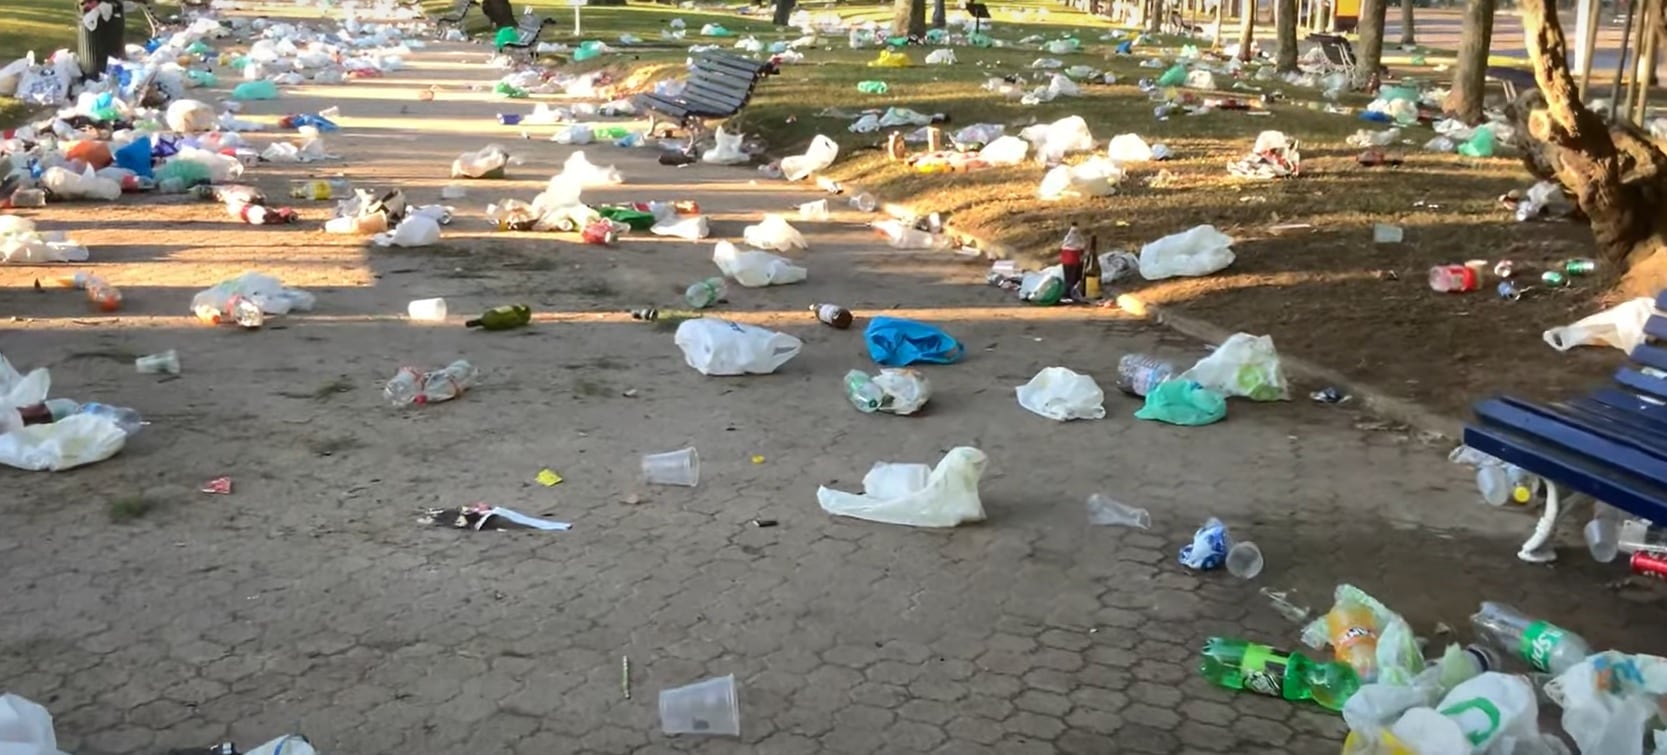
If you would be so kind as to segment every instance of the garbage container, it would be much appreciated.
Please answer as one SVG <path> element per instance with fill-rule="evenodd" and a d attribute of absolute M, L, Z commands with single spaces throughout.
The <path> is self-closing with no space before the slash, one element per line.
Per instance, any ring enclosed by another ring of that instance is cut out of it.
<path fill-rule="evenodd" d="M 77 21 L 78 55 L 83 77 L 87 79 L 95 79 L 105 71 L 110 56 L 121 56 L 125 49 L 125 14 L 122 0 L 75 0 L 79 12 Z"/>

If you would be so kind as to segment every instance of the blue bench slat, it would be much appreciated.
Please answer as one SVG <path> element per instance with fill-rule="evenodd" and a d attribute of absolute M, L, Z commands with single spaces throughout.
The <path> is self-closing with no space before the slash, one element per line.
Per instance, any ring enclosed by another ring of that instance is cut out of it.
<path fill-rule="evenodd" d="M 1667 401 L 1667 378 L 1653 376 L 1631 367 L 1623 367 L 1617 371 L 1614 377 L 1615 381 L 1621 385 L 1647 395 L 1662 399 Z"/>
<path fill-rule="evenodd" d="M 1649 344 L 1643 344 L 1636 347 L 1629 356 L 1634 361 L 1646 366 L 1661 370 L 1667 370 L 1667 349 Z"/>
<path fill-rule="evenodd" d="M 1584 398 L 1553 404 L 1559 413 L 1565 413 L 1584 418 L 1589 425 L 1593 423 L 1608 430 L 1607 434 L 1613 437 L 1617 435 L 1633 435 L 1643 444 L 1641 450 L 1660 456 L 1662 450 L 1667 450 L 1667 424 L 1638 412 L 1627 409 L 1618 409 L 1588 398 Z"/>
<path fill-rule="evenodd" d="M 1639 413 L 1658 421 L 1667 423 L 1667 403 L 1659 400 L 1651 401 L 1649 397 L 1611 387 L 1605 387 L 1594 391 L 1588 398 L 1615 408 Z"/>
<path fill-rule="evenodd" d="M 1667 289 L 1665 289 L 1661 292 L 1659 292 L 1655 298 L 1655 307 L 1659 310 L 1667 311 Z"/>
<path fill-rule="evenodd" d="M 1667 340 L 1667 318 L 1659 314 L 1652 314 L 1646 321 L 1644 329 L 1645 334 L 1656 340 Z"/>
<path fill-rule="evenodd" d="M 1667 521 L 1667 489 L 1597 462 L 1584 454 L 1538 443 L 1534 439 L 1497 426 L 1472 426 L 1465 427 L 1463 438 L 1464 444 L 1566 487 L 1638 516 L 1657 522 Z"/>
<path fill-rule="evenodd" d="M 1547 414 L 1545 408 L 1509 399 L 1493 399 L 1476 405 L 1476 414 L 1484 423 L 1512 429 L 1514 434 L 1539 439 L 1538 445 L 1558 446 L 1571 452 L 1592 456 L 1618 468 L 1630 470 L 1636 475 L 1648 479 L 1667 481 L 1667 460 L 1641 450 L 1628 443 L 1615 440 L 1591 429 L 1567 423 Z"/>

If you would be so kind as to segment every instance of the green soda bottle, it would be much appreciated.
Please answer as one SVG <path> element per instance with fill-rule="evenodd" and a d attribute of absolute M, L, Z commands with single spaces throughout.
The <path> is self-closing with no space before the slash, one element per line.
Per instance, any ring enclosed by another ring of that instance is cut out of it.
<path fill-rule="evenodd" d="M 723 279 L 718 277 L 712 277 L 697 282 L 689 286 L 685 292 L 685 302 L 694 309 L 706 309 L 720 302 L 727 295 L 727 287 Z"/>
<path fill-rule="evenodd" d="M 1330 710 L 1339 711 L 1360 685 L 1357 675 L 1348 665 L 1340 661 L 1318 662 L 1299 654 L 1286 652 L 1238 638 L 1212 637 L 1205 641 L 1199 671 L 1210 682 L 1229 689 L 1244 690 L 1294 701 L 1309 699 Z"/>
<path fill-rule="evenodd" d="M 490 331 L 505 330 L 520 327 L 529 324 L 531 315 L 530 307 L 522 304 L 515 304 L 496 307 L 483 313 L 480 317 L 466 321 L 465 326 L 470 327 L 480 327 Z"/>

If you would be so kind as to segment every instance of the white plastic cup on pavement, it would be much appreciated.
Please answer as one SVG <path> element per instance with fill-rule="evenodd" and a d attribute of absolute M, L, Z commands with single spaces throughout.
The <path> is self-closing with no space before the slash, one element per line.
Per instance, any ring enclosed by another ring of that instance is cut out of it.
<path fill-rule="evenodd" d="M 181 368 L 176 350 L 170 350 L 156 354 L 140 357 L 135 360 L 136 371 L 141 374 L 152 374 L 179 375 Z"/>
<path fill-rule="evenodd" d="M 411 320 L 423 322 L 442 322 L 446 319 L 448 310 L 446 301 L 442 298 L 432 298 L 411 301 L 408 305 L 408 313 Z"/>
<path fill-rule="evenodd" d="M 663 733 L 668 734 L 690 734 L 740 736 L 739 711 L 734 675 L 726 675 L 709 679 L 686 686 L 661 691 L 658 703 Z"/>
<path fill-rule="evenodd" d="M 1228 551 L 1225 561 L 1228 572 L 1234 576 L 1243 579 L 1253 579 L 1261 572 L 1264 566 L 1264 560 L 1258 546 L 1249 541 L 1242 541 L 1237 543 Z"/>
<path fill-rule="evenodd" d="M 693 487 L 697 485 L 699 478 L 699 463 L 698 454 L 695 448 L 691 447 L 676 451 L 644 455 L 642 459 L 642 470 L 646 481 L 652 484 Z"/>

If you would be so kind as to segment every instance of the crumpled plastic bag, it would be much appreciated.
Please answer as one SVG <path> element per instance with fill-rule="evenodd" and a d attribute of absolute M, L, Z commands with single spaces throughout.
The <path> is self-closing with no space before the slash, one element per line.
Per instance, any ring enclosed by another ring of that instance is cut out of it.
<path fill-rule="evenodd" d="M 54 166 L 45 170 L 39 180 L 40 185 L 55 197 L 66 199 L 81 199 L 113 201 L 121 196 L 121 185 L 117 180 L 99 177 L 90 165 L 83 173 L 78 174 L 64 168 Z"/>
<path fill-rule="evenodd" d="M 1096 156 L 1078 165 L 1059 165 L 1049 170 L 1044 176 L 1039 186 L 1038 195 L 1040 199 L 1051 201 L 1066 198 L 1079 198 L 1108 196 L 1115 193 L 1117 186 L 1125 176 L 1123 172 L 1113 161 L 1101 156 Z"/>
<path fill-rule="evenodd" d="M 90 254 L 87 248 L 71 240 L 62 232 L 37 232 L 33 222 L 20 217 L 9 215 L 0 215 L 0 262 L 9 263 L 76 262 L 88 259 Z"/>
<path fill-rule="evenodd" d="M 1544 341 L 1557 351 L 1566 351 L 1577 346 L 1594 345 L 1609 345 L 1630 353 L 1648 340 L 1643 328 L 1655 311 L 1653 299 L 1642 297 L 1628 301 L 1582 319 L 1572 324 L 1547 330 L 1543 334 Z"/>
<path fill-rule="evenodd" d="M 958 341 L 936 326 L 898 318 L 880 316 L 871 318 L 864 334 L 870 356 L 875 362 L 886 366 L 901 367 L 920 362 L 942 364 L 954 364 L 964 357 L 964 347 Z"/>
<path fill-rule="evenodd" d="M 804 344 L 796 337 L 762 328 L 715 318 L 698 318 L 685 321 L 678 326 L 674 341 L 683 352 L 687 364 L 704 375 L 717 376 L 772 373 L 799 353 Z"/>
<path fill-rule="evenodd" d="M 748 245 L 762 249 L 785 251 L 808 248 L 808 244 L 801 233 L 792 227 L 782 215 L 767 212 L 760 223 L 747 226 L 743 229 L 743 239 Z"/>
<path fill-rule="evenodd" d="M 710 234 L 709 223 L 705 215 L 694 215 L 690 216 L 675 216 L 657 221 L 650 229 L 651 234 L 674 237 L 692 241 L 707 238 Z"/>
<path fill-rule="evenodd" d="M 176 100 L 170 104 L 165 112 L 164 120 L 170 129 L 176 132 L 188 134 L 212 130 L 216 121 L 216 110 L 211 106 L 198 100 Z"/>
<path fill-rule="evenodd" d="M 1226 402 L 1223 396 L 1192 381 L 1171 379 L 1150 389 L 1141 408 L 1133 415 L 1138 419 L 1158 421 L 1183 426 L 1198 426 L 1210 424 L 1226 418 Z"/>
<path fill-rule="evenodd" d="M 839 149 L 838 144 L 826 136 L 818 134 L 814 138 L 804 154 L 784 158 L 779 162 L 784 178 L 790 181 L 799 181 L 832 165 L 838 155 Z"/>
<path fill-rule="evenodd" d="M 13 693 L 0 694 L 0 755 L 65 755 L 58 749 L 50 714 L 43 706 Z"/>
<path fill-rule="evenodd" d="M 715 147 L 702 153 L 702 161 L 713 164 L 730 165 L 746 162 L 751 158 L 740 148 L 745 134 L 740 133 L 730 134 L 721 125 L 715 132 Z"/>
<path fill-rule="evenodd" d="M 1405 712 L 1389 731 L 1403 746 L 1422 755 L 1509 755 L 1548 755 L 1567 750 L 1552 747 L 1538 729 L 1538 704 L 1532 683 L 1525 676 L 1487 672 L 1458 685 L 1435 707 L 1418 707 Z M 1588 753 L 1609 753 L 1603 750 L 1582 750 Z"/>
<path fill-rule="evenodd" d="M 552 183 L 559 179 L 572 181 L 584 188 L 617 185 L 625 182 L 622 174 L 612 165 L 605 168 L 591 163 L 582 151 L 574 151 L 565 162 L 561 173 L 552 179 Z"/>
<path fill-rule="evenodd" d="M 1667 693 L 1667 659 L 1643 654 L 1631 655 L 1614 651 L 1605 651 L 1593 655 L 1565 671 L 1544 687 L 1547 697 L 1562 708 L 1561 724 L 1582 753 L 1602 753 L 1606 755 L 1643 755 L 1645 732 Z M 1653 733 L 1656 754 L 1667 739 L 1667 728 Z"/>
<path fill-rule="evenodd" d="M 190 305 L 192 313 L 200 315 L 202 308 L 210 308 L 221 313 L 231 313 L 234 298 L 246 298 L 259 307 L 264 314 L 281 315 L 294 311 L 310 311 L 316 303 L 316 297 L 310 293 L 300 289 L 284 287 L 279 279 L 273 276 L 251 271 L 234 278 L 225 280 L 194 295 Z"/>
<path fill-rule="evenodd" d="M 1217 84 L 1214 74 L 1210 71 L 1202 69 L 1195 69 L 1186 74 L 1183 86 L 1188 88 L 1199 89 L 1212 90 L 1217 88 Z"/>
<path fill-rule="evenodd" d="M 886 394 L 887 399 L 878 410 L 896 415 L 909 415 L 915 413 L 928 402 L 932 393 L 930 383 L 925 374 L 917 370 L 902 368 L 882 368 L 877 375 L 872 376 L 872 382 Z"/>
<path fill-rule="evenodd" d="M 978 449 L 964 446 L 951 449 L 933 469 L 921 464 L 877 463 L 864 477 L 862 494 L 852 494 L 820 486 L 817 495 L 820 507 L 830 514 L 890 524 L 938 528 L 953 527 L 965 522 L 985 520 L 985 515 L 978 492 L 978 485 L 987 464 L 987 456 Z"/>
<path fill-rule="evenodd" d="M 1107 149 L 1107 157 L 1116 163 L 1135 162 L 1146 162 L 1153 159 L 1153 149 L 1146 141 L 1137 134 L 1125 133 L 1114 137 L 1109 143 Z"/>
<path fill-rule="evenodd" d="M 1021 131 L 1020 136 L 1037 148 L 1039 158 L 1048 163 L 1056 163 L 1069 153 L 1093 150 L 1094 140 L 1083 117 L 1074 115 L 1061 119 L 1050 124 L 1040 124 L 1028 127 Z"/>
<path fill-rule="evenodd" d="M 1226 396 L 1248 397 L 1256 401 L 1288 400 L 1288 386 L 1271 336 L 1255 336 L 1245 333 L 1236 333 L 1176 379 L 1190 380 Z"/>
<path fill-rule="evenodd" d="M 887 48 L 881 50 L 876 58 L 866 65 L 873 67 L 909 67 L 914 64 L 907 53 Z"/>
<path fill-rule="evenodd" d="M 500 179 L 505 177 L 505 168 L 511 164 L 518 164 L 503 147 L 493 144 L 474 152 L 461 154 L 451 165 L 450 178 Z"/>
<path fill-rule="evenodd" d="M 373 236 L 372 241 L 380 247 L 420 247 L 432 245 L 441 239 L 440 223 L 435 219 L 423 214 L 412 213 L 406 216 L 391 233 L 379 233 Z"/>
<path fill-rule="evenodd" d="M 1099 419 L 1106 416 L 1103 391 L 1090 376 L 1074 372 L 1068 368 L 1055 366 L 1045 368 L 1039 372 L 1026 384 L 1016 388 L 1018 402 L 1024 408 L 1038 415 L 1061 422 L 1077 419 Z"/>
<path fill-rule="evenodd" d="M 957 62 L 954 50 L 950 48 L 942 48 L 931 51 L 925 58 L 924 63 L 931 65 L 953 65 Z"/>
<path fill-rule="evenodd" d="M 276 85 L 270 81 L 261 80 L 259 81 L 248 81 L 238 84 L 230 95 L 231 99 L 240 101 L 263 100 L 277 99 L 279 95 Z"/>
<path fill-rule="evenodd" d="M 0 464 L 31 471 L 60 471 L 105 460 L 120 451 L 125 444 L 127 436 L 116 423 L 105 417 L 87 414 L 76 414 L 51 423 L 27 426 L 0 436 Z M 7 753 L 7 747 L 0 742 L 0 754 Z"/>
<path fill-rule="evenodd" d="M 809 272 L 804 268 L 793 264 L 790 260 L 767 252 L 747 250 L 743 251 L 730 242 L 722 241 L 715 245 L 713 260 L 723 274 L 745 287 L 759 287 L 797 283 L 805 280 Z"/>
<path fill-rule="evenodd" d="M 1235 258 L 1231 245 L 1234 240 L 1210 225 L 1201 225 L 1184 232 L 1164 237 L 1144 245 L 1139 254 L 1139 272 L 1146 280 L 1157 280 L 1178 276 L 1200 276 L 1212 274 L 1231 265 Z"/>
<path fill-rule="evenodd" d="M 0 354 L 0 412 L 14 412 L 19 408 L 44 402 L 49 394 L 51 382 L 49 369 L 37 368 L 29 372 L 27 376 L 20 374 L 2 354 Z"/>
<path fill-rule="evenodd" d="M 1018 165 L 1024 161 L 1030 148 L 1030 144 L 1022 139 L 1014 136 L 1001 136 L 990 142 L 980 150 L 979 155 L 980 159 L 992 165 L 1001 166 Z"/>

